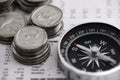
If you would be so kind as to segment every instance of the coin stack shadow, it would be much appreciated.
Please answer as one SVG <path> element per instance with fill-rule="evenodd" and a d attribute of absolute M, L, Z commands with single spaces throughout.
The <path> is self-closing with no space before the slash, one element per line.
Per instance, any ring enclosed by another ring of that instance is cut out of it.
<path fill-rule="evenodd" d="M 46 4 L 46 5 L 41 6 L 34 10 L 31 15 L 31 23 L 40 27 L 46 30 L 47 33 L 49 38 L 53 38 L 57 36 L 62 32 L 64 25 L 62 18 L 63 18 L 63 13 L 58 7 L 51 5 Z"/>
<path fill-rule="evenodd" d="M 14 1 L 15 0 L 0 0 L 0 13 L 7 12 L 9 11 L 13 8 L 12 5 Z"/>
<path fill-rule="evenodd" d="M 30 27 L 21 28 L 23 29 L 19 30 L 15 37 L 11 47 L 12 47 L 13 54 L 15 59 L 19 62 L 26 65 L 34 65 L 39 64 L 46 60 L 49 57 L 50 53 L 50 46 L 48 40 L 46 31 L 44 29 L 34 26 L 28 26 Z"/>
<path fill-rule="evenodd" d="M 51 0 L 17 0 L 17 4 L 18 3 L 20 8 L 26 12 L 31 12 L 37 7 L 42 5 L 51 3 L 53 1 Z"/>

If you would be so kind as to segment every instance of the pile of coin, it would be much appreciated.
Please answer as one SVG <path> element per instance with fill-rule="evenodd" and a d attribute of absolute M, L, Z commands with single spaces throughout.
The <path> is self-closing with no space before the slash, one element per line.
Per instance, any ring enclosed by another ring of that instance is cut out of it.
<path fill-rule="evenodd" d="M 17 2 L 22 10 L 27 11 L 25 12 L 30 12 L 34 10 L 35 8 L 44 4 L 47 4 L 51 2 L 53 0 L 17 0 Z"/>
<path fill-rule="evenodd" d="M 5 44 L 10 44 L 12 43 L 11 47 L 13 54 L 14 58 L 19 62 L 26 65 L 35 65 L 41 63 L 46 60 L 49 56 L 51 51 L 49 43 L 48 38 L 52 38 L 60 34 L 63 29 L 64 24 L 62 19 L 63 15 L 62 11 L 57 7 L 49 4 L 52 0 L 0 0 L 0 43 Z M 11 10 L 12 8 L 15 8 L 12 11 Z M 19 5 L 20 8 L 16 7 Z M 14 7 L 12 5 L 14 2 Z M 32 26 L 27 26 L 27 25 L 31 25 Z M 30 20 L 30 24 L 28 24 L 29 22 Z M 28 19 L 28 21 L 27 22 L 27 17 Z M 24 15 L 24 16 L 22 15 L 23 13 Z M 30 13 L 25 13 L 28 12 Z M 31 13 L 32 11 L 32 15 Z M 36 8 L 37 7 L 39 8 Z"/>
<path fill-rule="evenodd" d="M 51 5 L 46 4 L 46 5 L 41 6 L 34 10 L 31 15 L 31 22 L 35 25 L 36 25 L 45 29 L 48 34 L 48 37 L 51 38 L 55 37 L 56 35 L 60 34 L 60 33 L 63 29 L 63 19 L 62 21 L 63 13 L 62 12 L 58 7 Z"/>
<path fill-rule="evenodd" d="M 14 1 L 15 0 L 0 0 L 0 13 L 8 11 L 12 9 L 12 5 Z"/>
<path fill-rule="evenodd" d="M 13 40 L 14 37 L 19 29 L 23 28 L 26 24 L 25 20 L 22 14 L 20 14 L 16 12 L 10 12 L 8 13 L 0 14 L 0 43 L 6 44 L 10 44 Z"/>
<path fill-rule="evenodd" d="M 17 61 L 23 64 L 28 65 L 35 65 L 40 63 L 44 61 L 49 57 L 50 51 L 50 46 L 49 46 L 47 34 L 45 30 L 41 28 L 34 26 L 30 26 L 23 28 L 21 30 L 20 29 L 16 35 L 12 44 L 12 49 L 14 57 Z"/>

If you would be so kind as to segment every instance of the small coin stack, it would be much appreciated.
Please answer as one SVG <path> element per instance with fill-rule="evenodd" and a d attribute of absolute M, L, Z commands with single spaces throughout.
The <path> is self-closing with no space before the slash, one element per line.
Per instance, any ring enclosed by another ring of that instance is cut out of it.
<path fill-rule="evenodd" d="M 15 0 L 0 0 L 0 13 L 6 12 L 11 10 L 12 9 L 12 5 L 14 1 Z"/>
<path fill-rule="evenodd" d="M 46 4 L 46 5 L 41 6 L 33 11 L 31 15 L 31 21 L 33 24 L 43 28 L 44 29 L 45 29 L 48 34 L 48 37 L 51 38 L 52 38 L 56 36 L 61 33 L 61 32 L 63 29 L 63 21 L 62 20 L 63 14 L 61 10 L 55 6 Z"/>
<path fill-rule="evenodd" d="M 44 61 L 49 57 L 50 51 L 50 47 L 48 41 L 47 34 L 45 30 L 41 28 L 34 26 L 30 26 L 23 28 L 21 30 L 20 29 L 16 35 L 12 44 L 12 49 L 14 57 L 17 61 L 23 64 L 28 65 L 35 65 L 40 63 Z"/>
<path fill-rule="evenodd" d="M 33 11 L 36 7 L 41 6 L 41 5 L 50 3 L 52 0 L 17 0 L 18 3 L 21 9 L 27 12 L 29 12 Z"/>
<path fill-rule="evenodd" d="M 18 30 L 22 28 L 26 25 L 25 20 L 23 16 L 23 15 L 20 14 L 15 12 L 10 12 L 8 13 L 0 14 L 0 43 L 7 44 L 11 44 L 11 42 L 12 42 L 14 37 L 16 34 Z"/>

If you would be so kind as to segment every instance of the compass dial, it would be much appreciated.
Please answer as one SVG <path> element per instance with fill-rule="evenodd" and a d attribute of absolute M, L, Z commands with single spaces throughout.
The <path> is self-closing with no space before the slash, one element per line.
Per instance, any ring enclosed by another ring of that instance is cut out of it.
<path fill-rule="evenodd" d="M 120 59 L 120 31 L 116 28 L 110 25 L 103 23 L 86 23 L 88 24 L 83 24 L 76 27 L 72 29 L 68 32 L 65 34 L 60 43 L 60 53 L 65 60 L 67 62 L 72 66 L 80 70 L 86 71 L 89 72 L 100 72 L 109 70 L 119 65 Z"/>

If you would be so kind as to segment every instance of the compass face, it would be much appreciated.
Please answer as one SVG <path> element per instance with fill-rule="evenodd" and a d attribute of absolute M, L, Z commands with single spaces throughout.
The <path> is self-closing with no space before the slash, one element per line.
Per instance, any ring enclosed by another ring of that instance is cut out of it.
<path fill-rule="evenodd" d="M 119 65 L 120 59 L 120 31 L 116 28 L 110 25 L 102 23 L 86 23 L 88 24 L 83 24 L 76 27 L 72 29 L 68 32 L 65 35 L 62 39 L 60 45 L 60 52 L 64 58 L 70 65 L 75 67 L 76 68 L 84 71 L 93 72 L 99 72 L 109 70 Z"/>

